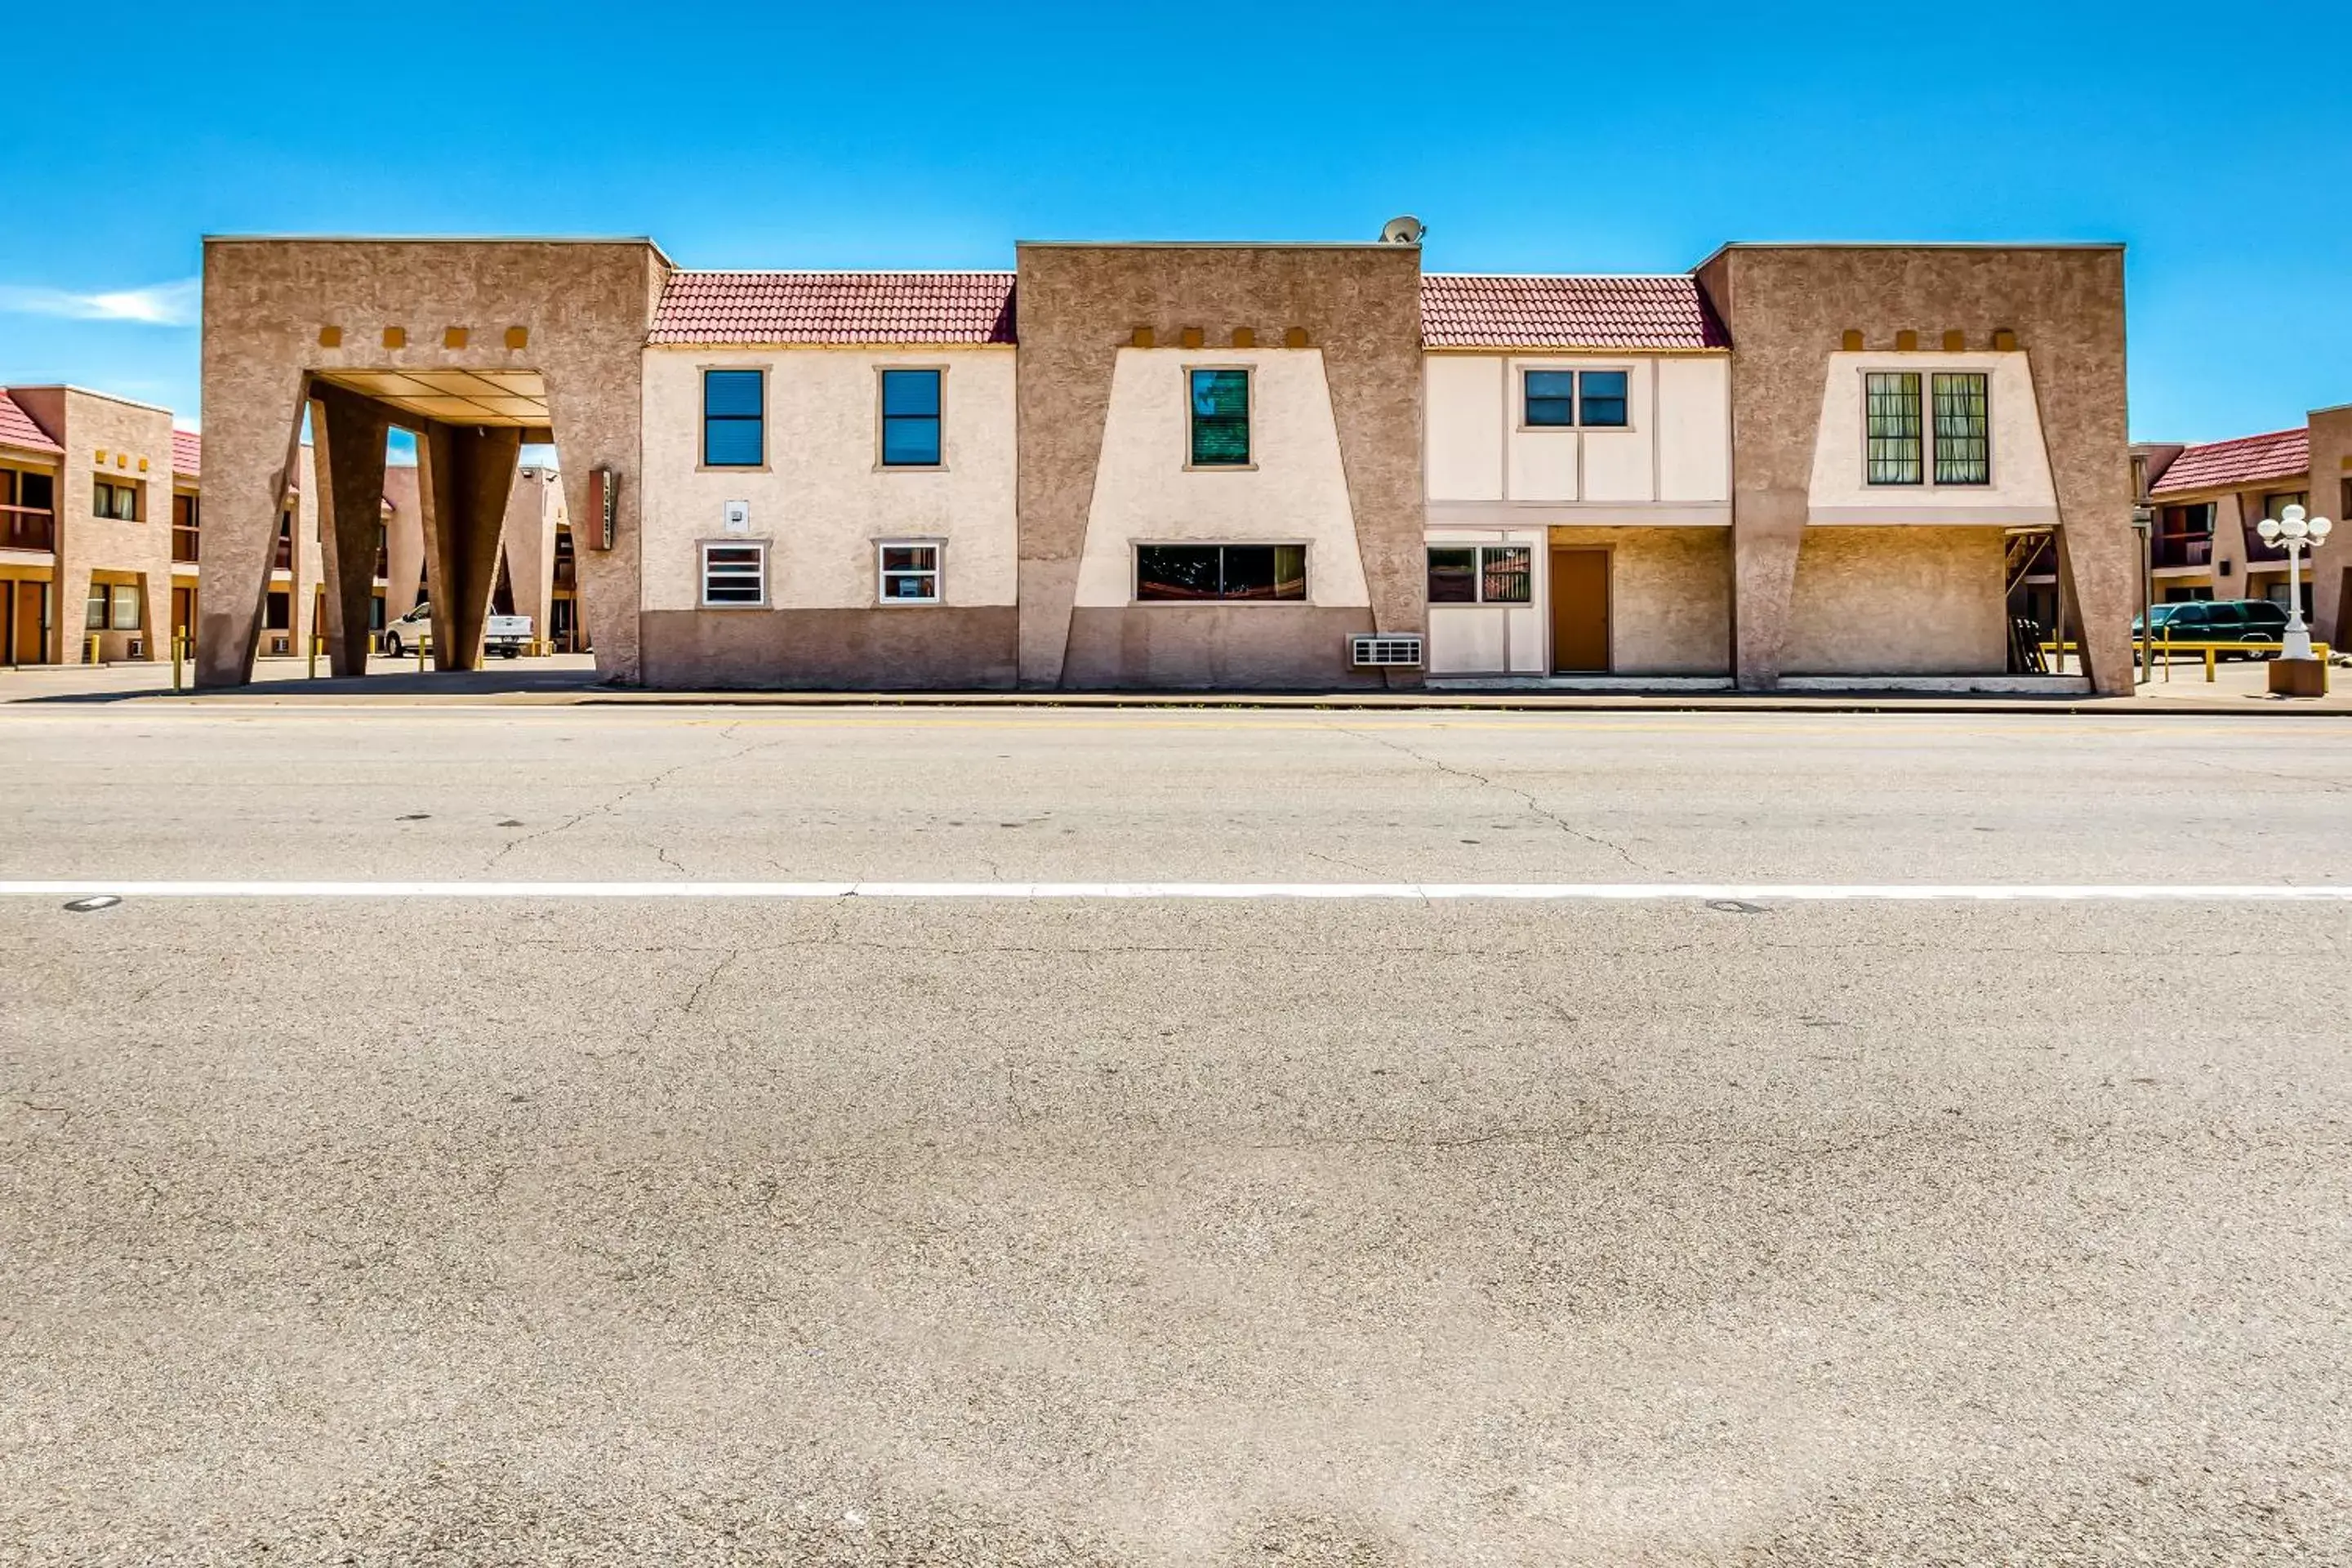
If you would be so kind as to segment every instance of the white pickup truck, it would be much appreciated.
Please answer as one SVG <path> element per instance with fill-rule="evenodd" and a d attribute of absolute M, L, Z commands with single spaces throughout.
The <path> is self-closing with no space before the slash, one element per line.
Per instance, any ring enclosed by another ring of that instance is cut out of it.
<path fill-rule="evenodd" d="M 388 657 L 400 658 L 409 649 L 429 647 L 431 638 L 431 610 L 428 603 L 419 602 L 412 610 L 391 623 L 382 634 L 383 650 Z M 533 622 L 528 616 L 490 615 L 485 626 L 485 650 L 507 658 L 517 658 L 532 645 Z"/>

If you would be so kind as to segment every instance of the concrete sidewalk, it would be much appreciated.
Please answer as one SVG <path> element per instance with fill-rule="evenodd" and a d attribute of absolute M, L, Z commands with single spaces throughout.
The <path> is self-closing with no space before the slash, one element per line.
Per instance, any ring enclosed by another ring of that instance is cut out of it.
<path fill-rule="evenodd" d="M 1395 710 L 2025 713 L 2030 714 L 2352 714 L 2352 672 L 2338 668 L 2328 697 L 2278 700 L 2265 691 L 2265 667 L 2259 663 L 2222 664 L 2209 683 L 2201 661 L 2181 660 L 2126 698 L 2004 693 L 1649 691 L 1470 690 L 1372 692 L 1203 692 L 644 690 L 599 685 L 591 655 L 502 660 L 475 671 L 418 673 L 413 660 L 376 658 L 364 679 L 309 679 L 304 659 L 261 659 L 253 684 L 227 690 L 173 692 L 168 663 L 0 668 L 0 703 L 152 700 L 166 702 L 478 704 L 526 706 L 682 705 L 820 707 L 858 706 Z"/>

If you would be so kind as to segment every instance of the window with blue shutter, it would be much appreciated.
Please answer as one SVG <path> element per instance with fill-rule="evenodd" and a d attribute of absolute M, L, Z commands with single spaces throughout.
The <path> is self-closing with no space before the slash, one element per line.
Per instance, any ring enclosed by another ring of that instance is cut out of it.
<path fill-rule="evenodd" d="M 1622 427 L 1628 425 L 1628 373 L 1621 371 L 1585 371 L 1580 373 L 1579 402 L 1580 405 L 1579 424 L 1587 427 Z"/>
<path fill-rule="evenodd" d="M 939 467 L 942 462 L 941 419 L 941 372 L 936 369 L 893 369 L 881 372 L 882 438 L 881 459 L 885 467 Z"/>
<path fill-rule="evenodd" d="M 1251 462 L 1249 418 L 1249 373 L 1239 369 L 1204 370 L 1189 372 L 1191 416 L 1190 460 L 1192 467 L 1244 467 Z"/>
<path fill-rule="evenodd" d="M 764 374 L 760 370 L 706 370 L 703 376 L 704 426 L 701 462 L 708 467 L 760 467 L 764 461 Z"/>

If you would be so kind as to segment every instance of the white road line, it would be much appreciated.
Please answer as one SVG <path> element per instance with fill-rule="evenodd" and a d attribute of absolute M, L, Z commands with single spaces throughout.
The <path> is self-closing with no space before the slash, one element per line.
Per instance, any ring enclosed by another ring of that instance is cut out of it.
<path fill-rule="evenodd" d="M 174 880 L 0 879 L 0 897 L 69 899 L 110 894 L 127 899 L 453 899 L 494 900 L 690 899 L 798 900 L 846 899 L 1064 900 L 1260 900 L 1807 901 L 2108 901 L 2352 902 L 2352 885 L 2184 884 L 1419 883 L 883 881 L 759 882 L 744 881 Z"/>

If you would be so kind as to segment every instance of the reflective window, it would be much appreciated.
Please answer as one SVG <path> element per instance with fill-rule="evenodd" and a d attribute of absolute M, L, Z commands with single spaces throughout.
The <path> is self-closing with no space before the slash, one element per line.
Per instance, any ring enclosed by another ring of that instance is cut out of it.
<path fill-rule="evenodd" d="M 1194 468 L 1247 466 L 1251 460 L 1249 417 L 1250 373 L 1236 369 L 1194 370 L 1189 373 L 1191 427 L 1190 461 Z"/>
<path fill-rule="evenodd" d="M 938 467 L 942 461 L 941 420 L 941 373 L 935 369 L 893 369 L 881 372 L 882 463 L 889 467 Z"/>
<path fill-rule="evenodd" d="M 1137 549 L 1137 599 L 1144 601 L 1302 601 L 1306 599 L 1306 548 L 1301 545 L 1142 545 Z"/>
<path fill-rule="evenodd" d="M 764 461 L 764 374 L 760 370 L 707 370 L 703 377 L 704 406 L 703 465 L 709 467 L 759 467 Z"/>

